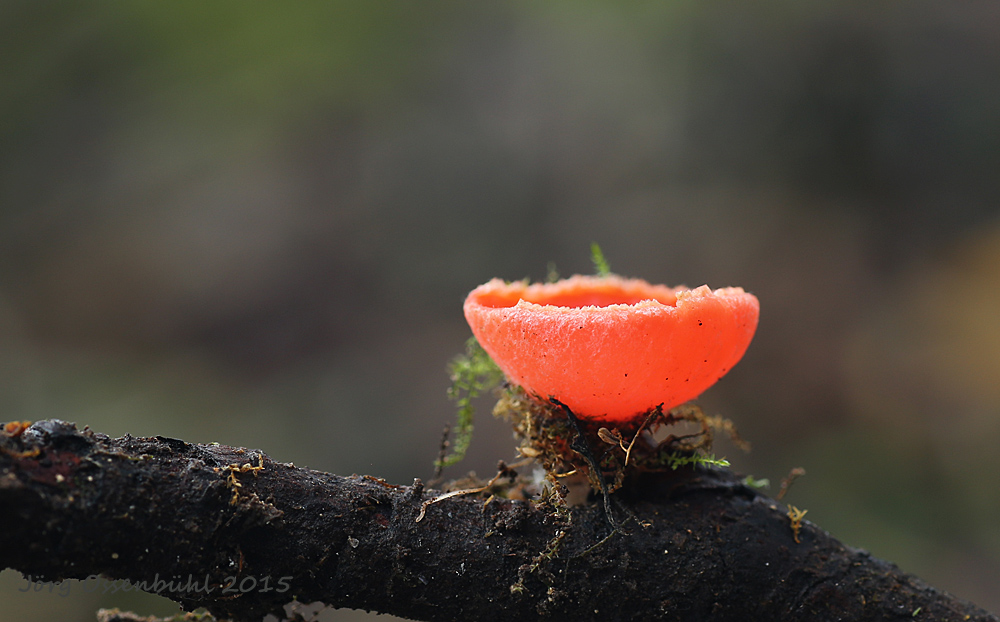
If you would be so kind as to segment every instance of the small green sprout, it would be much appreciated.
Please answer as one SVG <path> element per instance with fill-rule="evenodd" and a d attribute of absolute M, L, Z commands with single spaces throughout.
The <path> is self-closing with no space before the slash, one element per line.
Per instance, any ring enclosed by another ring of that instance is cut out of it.
<path fill-rule="evenodd" d="M 753 489 L 759 490 L 762 489 L 768 489 L 770 486 L 770 482 L 768 478 L 756 479 L 752 475 L 748 475 L 743 479 L 743 484 Z"/>
<path fill-rule="evenodd" d="M 673 471 L 684 465 L 706 466 L 727 467 L 731 465 L 729 461 L 724 458 L 718 459 L 713 454 L 709 455 L 693 454 L 684 454 L 675 452 L 667 455 L 666 460 L 667 464 Z"/>
<path fill-rule="evenodd" d="M 600 277 L 606 277 L 612 274 L 608 263 L 600 247 L 596 242 L 591 242 L 591 256 L 596 275 Z"/>
<path fill-rule="evenodd" d="M 546 283 L 554 283 L 561 279 L 555 263 L 556 262 L 550 261 L 547 264 L 547 270 Z"/>
<path fill-rule="evenodd" d="M 454 465 L 463 459 L 471 442 L 474 413 L 473 400 L 484 392 L 492 389 L 500 384 L 505 376 L 473 336 L 466 343 L 466 353 L 455 358 L 448 367 L 453 385 L 448 389 L 448 396 L 455 401 L 458 409 L 454 443 L 452 453 L 435 464 L 439 468 Z"/>

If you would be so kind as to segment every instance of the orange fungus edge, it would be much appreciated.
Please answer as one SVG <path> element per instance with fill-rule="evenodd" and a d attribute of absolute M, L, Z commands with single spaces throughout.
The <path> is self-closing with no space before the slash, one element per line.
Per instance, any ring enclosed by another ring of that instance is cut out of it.
<path fill-rule="evenodd" d="M 541 398 L 555 398 L 568 405 L 579 417 L 613 423 L 630 422 L 662 403 L 665 411 L 696 397 L 729 371 L 741 359 L 754 335 L 760 314 L 758 298 L 736 286 L 712 290 L 705 285 L 694 289 L 649 284 L 645 280 L 577 275 L 554 283 L 531 284 L 494 279 L 472 290 L 464 304 L 464 314 L 477 340 L 512 383 Z"/>

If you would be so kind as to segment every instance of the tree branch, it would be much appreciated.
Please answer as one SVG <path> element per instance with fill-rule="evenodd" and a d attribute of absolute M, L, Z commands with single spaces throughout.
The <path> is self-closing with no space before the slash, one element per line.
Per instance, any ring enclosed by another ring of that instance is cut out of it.
<path fill-rule="evenodd" d="M 261 452 L 218 445 L 197 445 L 162 437 L 113 439 L 54 419 L 0 434 L 0 566 L 13 568 L 38 581 L 101 575 L 130 582 L 173 599 L 186 608 L 205 607 L 219 617 L 256 621 L 294 598 L 427 620 L 501 620 L 542 618 L 588 620 L 860 620 L 913 619 L 998 621 L 996 616 L 935 589 L 860 550 L 847 547 L 805 521 L 796 542 L 785 508 L 747 487 L 730 471 L 687 468 L 630 482 L 612 498 L 623 529 L 612 533 L 600 502 L 562 512 L 544 502 L 457 496 L 426 504 L 440 495 L 421 486 L 394 486 L 370 476 L 341 477 L 274 462 Z"/>

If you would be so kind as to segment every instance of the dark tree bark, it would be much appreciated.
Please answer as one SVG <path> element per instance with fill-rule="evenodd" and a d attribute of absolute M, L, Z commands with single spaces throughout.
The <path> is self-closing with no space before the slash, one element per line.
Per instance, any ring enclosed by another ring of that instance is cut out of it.
<path fill-rule="evenodd" d="M 601 502 L 564 511 L 544 502 L 457 496 L 426 504 L 440 495 L 421 486 L 393 486 L 371 476 L 342 477 L 273 462 L 260 451 L 213 445 L 197 445 L 162 437 L 112 439 L 54 419 L 0 434 L 0 566 L 13 568 L 40 581 L 100 574 L 159 592 L 187 608 L 206 607 L 217 616 L 256 621 L 294 598 L 426 620 L 717 620 L 998 620 L 996 616 L 935 589 L 860 550 L 847 547 L 805 521 L 796 540 L 784 507 L 747 487 L 730 471 L 685 468 L 631 482 L 613 498 L 620 530 L 612 532 Z"/>

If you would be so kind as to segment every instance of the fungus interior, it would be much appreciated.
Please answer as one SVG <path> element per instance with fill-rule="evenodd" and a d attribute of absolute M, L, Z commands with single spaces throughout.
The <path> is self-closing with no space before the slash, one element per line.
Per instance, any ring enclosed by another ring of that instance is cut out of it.
<path fill-rule="evenodd" d="M 739 288 L 673 288 L 615 276 L 591 277 L 578 275 L 550 284 L 505 283 L 497 278 L 473 290 L 465 301 L 464 311 L 475 337 L 511 382 L 542 401 L 557 398 L 584 419 L 624 424 L 640 420 L 660 403 L 665 411 L 698 396 L 727 372 L 742 357 L 756 329 L 760 307 L 757 298 Z"/>
<path fill-rule="evenodd" d="M 511 307 L 522 301 L 539 305 L 571 308 L 592 307 L 606 307 L 614 305 L 633 305 L 645 300 L 654 300 L 665 305 L 672 306 L 676 305 L 676 293 L 675 289 L 659 285 L 651 285 L 643 281 L 628 280 L 612 276 L 597 279 L 582 277 L 576 277 L 551 284 L 536 284 L 517 287 L 523 283 L 511 284 L 483 291 L 477 302 L 481 305 L 494 308 Z M 682 287 L 676 290 L 687 290 Z"/>

